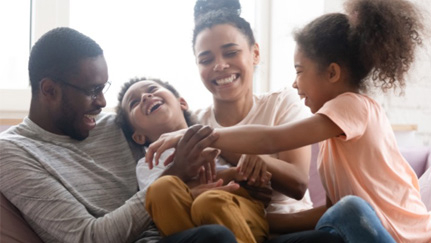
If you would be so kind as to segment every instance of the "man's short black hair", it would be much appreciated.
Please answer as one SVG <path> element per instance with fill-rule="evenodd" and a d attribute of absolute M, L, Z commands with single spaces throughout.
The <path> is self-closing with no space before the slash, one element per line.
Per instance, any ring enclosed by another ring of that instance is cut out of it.
<path fill-rule="evenodd" d="M 55 81 L 67 79 L 70 75 L 77 73 L 80 61 L 86 58 L 96 57 L 103 54 L 102 48 L 93 40 L 87 36 L 73 29 L 65 27 L 58 27 L 46 33 L 36 42 L 31 51 L 28 65 L 30 82 L 32 89 L 32 94 L 36 95 L 39 89 L 39 83 L 44 78 L 49 78 Z"/>

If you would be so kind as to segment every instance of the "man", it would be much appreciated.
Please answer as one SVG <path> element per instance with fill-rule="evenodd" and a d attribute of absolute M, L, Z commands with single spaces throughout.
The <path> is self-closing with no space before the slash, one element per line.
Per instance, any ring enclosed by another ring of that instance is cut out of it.
<path fill-rule="evenodd" d="M 29 115 L 23 122 L 0 135 L 0 190 L 22 213 L 24 217 L 44 242 L 129 242 L 139 240 L 143 242 L 157 241 L 161 237 L 148 233 L 151 221 L 145 209 L 145 191 L 138 192 L 135 171 L 136 162 L 122 132 L 115 124 L 113 115 L 99 113 L 106 103 L 103 93 L 109 88 L 107 65 L 101 47 L 90 38 L 70 28 L 57 28 L 50 31 L 40 38 L 32 49 L 29 61 L 29 73 L 32 91 L 32 97 Z M 232 233 L 222 226 L 211 225 L 192 229 L 163 239 L 162 242 L 236 242 Z M 211 136 L 202 137 L 197 133 L 194 142 L 206 145 L 212 142 Z M 184 174 L 197 175 L 198 171 L 172 171 L 171 174 Z M 191 166 L 175 166 L 183 170 Z"/>

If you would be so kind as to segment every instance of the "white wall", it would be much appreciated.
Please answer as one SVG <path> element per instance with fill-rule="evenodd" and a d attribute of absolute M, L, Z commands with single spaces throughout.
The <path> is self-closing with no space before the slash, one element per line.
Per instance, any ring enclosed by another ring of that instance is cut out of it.
<path fill-rule="evenodd" d="M 343 0 L 325 0 L 321 2 L 313 0 L 290 1 L 284 0 L 256 0 L 255 22 L 251 21 L 254 26 L 256 38 L 261 47 L 262 59 L 256 73 L 256 79 L 255 92 L 273 91 L 291 85 L 295 77 L 293 65 L 293 50 L 294 44 L 291 33 L 294 28 L 300 27 L 307 23 L 315 17 L 327 12 L 342 11 Z M 431 38 L 424 40 L 424 46 L 429 49 L 420 49 L 416 62 L 411 70 L 404 96 L 397 96 L 391 93 L 384 95 L 378 93 L 372 94 L 384 107 L 392 124 L 416 125 L 415 139 L 418 144 L 431 145 L 431 77 L 429 73 L 431 69 Z M 56 26 L 68 26 L 69 14 L 61 11 L 68 8 L 69 1 L 44 0 L 35 2 L 36 8 L 40 9 L 37 17 L 43 17 L 41 21 L 34 26 L 34 35 L 35 39 L 48 30 Z M 0 118 L 22 118 L 27 114 L 30 101 L 30 89 L 20 89 L 10 90 L 0 89 Z M 411 0 L 421 5 L 422 10 L 431 10 L 431 1 L 425 0 Z M 245 16 L 246 20 L 251 20 L 251 16 Z M 187 43 L 185 47 L 191 51 Z M 185 98 L 190 94 L 185 93 Z M 50 6 L 45 6 L 50 2 Z"/>

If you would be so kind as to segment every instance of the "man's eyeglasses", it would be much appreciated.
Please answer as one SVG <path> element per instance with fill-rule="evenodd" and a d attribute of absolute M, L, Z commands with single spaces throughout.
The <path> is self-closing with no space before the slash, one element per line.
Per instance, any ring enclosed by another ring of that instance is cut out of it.
<path fill-rule="evenodd" d="M 85 95 L 89 97 L 93 100 L 95 100 L 101 93 L 105 94 L 109 88 L 111 84 L 111 82 L 107 81 L 105 84 L 94 87 L 89 89 L 85 89 L 74 85 L 66 82 L 62 82 L 60 83 L 70 87 L 71 87 L 79 91 Z"/>

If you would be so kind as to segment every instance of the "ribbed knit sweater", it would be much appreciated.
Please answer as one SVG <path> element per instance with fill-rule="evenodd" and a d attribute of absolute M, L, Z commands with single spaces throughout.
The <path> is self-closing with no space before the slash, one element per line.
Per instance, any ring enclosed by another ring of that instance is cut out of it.
<path fill-rule="evenodd" d="M 80 141 L 47 132 L 27 118 L 20 124 L 0 134 L 0 190 L 22 213 L 31 226 L 45 242 L 131 242 L 135 240 L 150 226 L 151 220 L 144 206 L 145 191 L 138 192 L 138 188 L 135 171 L 136 167 L 136 162 L 122 132 L 115 124 L 113 114 L 100 114 L 97 119 L 96 128 L 90 131 L 90 135 L 87 139 Z"/>

